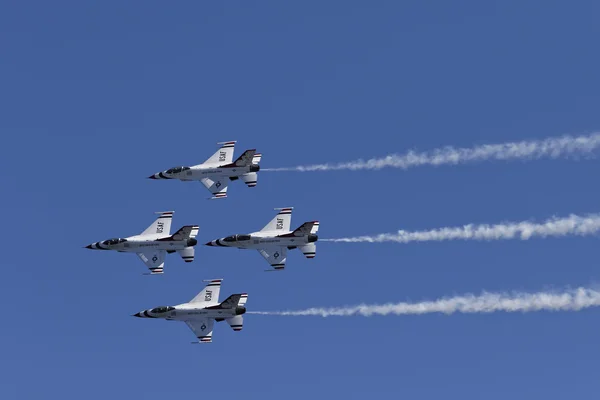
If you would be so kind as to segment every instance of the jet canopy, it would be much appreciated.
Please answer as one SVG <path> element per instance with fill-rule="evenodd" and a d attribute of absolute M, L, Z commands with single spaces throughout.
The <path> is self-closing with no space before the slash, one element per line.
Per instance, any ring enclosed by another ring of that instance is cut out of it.
<path fill-rule="evenodd" d="M 114 245 L 122 243 L 127 241 L 126 239 L 122 238 L 111 238 L 113 239 L 109 239 L 102 242 L 102 244 L 107 245 Z"/>
<path fill-rule="evenodd" d="M 153 308 L 153 309 L 149 311 L 154 314 L 158 314 L 163 313 L 170 311 L 175 310 L 175 307 L 169 306 L 161 306 L 159 307 Z"/>
<path fill-rule="evenodd" d="M 171 168 L 166 171 L 166 173 L 171 174 L 181 173 L 182 172 L 190 169 L 190 167 L 180 166 L 178 167 Z"/>
<path fill-rule="evenodd" d="M 237 235 L 232 235 L 227 237 L 223 239 L 223 241 L 228 242 L 248 241 L 249 240 L 251 239 L 251 236 L 246 234 L 239 234 Z"/>

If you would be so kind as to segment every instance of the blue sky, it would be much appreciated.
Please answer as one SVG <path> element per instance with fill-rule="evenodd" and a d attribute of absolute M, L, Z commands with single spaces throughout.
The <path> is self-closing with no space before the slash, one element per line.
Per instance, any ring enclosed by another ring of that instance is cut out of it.
<path fill-rule="evenodd" d="M 531 241 L 360 244 L 320 243 L 314 261 L 293 252 L 283 273 L 263 273 L 266 265 L 258 254 L 201 246 L 192 265 L 169 256 L 164 277 L 142 277 L 145 267 L 132 255 L 92 252 L 81 248 L 92 241 L 138 233 L 152 221 L 154 211 L 175 210 L 173 228 L 198 223 L 200 243 L 232 233 L 259 230 L 273 215 L 272 207 L 294 206 L 293 226 L 314 218 L 321 221 L 320 237 L 334 237 L 533 218 L 599 211 L 598 161 L 549 160 L 396 170 L 314 173 L 261 173 L 255 190 L 234 183 L 226 201 L 209 201 L 201 184 L 147 180 L 147 175 L 175 165 L 200 163 L 213 153 L 217 141 L 238 140 L 237 153 L 254 146 L 263 153 L 263 168 L 334 162 L 447 145 L 467 146 L 600 130 L 598 2 L 524 1 L 492 2 L 469 1 L 185 2 L 121 2 L 31 1 L 0 4 L 0 92 L 4 228 L 0 235 L 4 256 L 0 296 L 7 308 L 0 332 L 0 398 L 23 399 L 57 396 L 66 399 L 145 398 L 200 396 L 303 399 L 309 397 L 363 398 L 382 395 L 420 399 L 593 398 L 600 388 L 598 373 L 600 312 L 552 313 L 350 318 L 248 316 L 241 334 L 217 324 L 212 345 L 190 346 L 193 336 L 184 324 L 132 318 L 131 314 L 145 308 L 188 301 L 203 287 L 202 278 L 224 278 L 223 295 L 247 290 L 249 310 L 270 310 L 428 299 L 467 292 L 525 290 L 596 284 L 598 275 L 597 238 L 536 239 Z"/>

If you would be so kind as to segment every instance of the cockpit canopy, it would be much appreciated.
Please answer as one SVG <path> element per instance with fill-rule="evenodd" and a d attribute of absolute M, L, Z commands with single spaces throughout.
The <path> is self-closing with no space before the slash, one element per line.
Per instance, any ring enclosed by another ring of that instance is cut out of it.
<path fill-rule="evenodd" d="M 229 236 L 223 239 L 223 241 L 227 242 L 246 241 L 250 240 L 251 238 L 251 236 L 250 235 L 242 234 L 237 234 L 239 235 L 235 235 Z"/>
<path fill-rule="evenodd" d="M 190 169 L 190 167 L 180 166 L 181 167 L 176 167 L 168 169 L 166 172 L 168 174 L 173 174 L 180 173 L 182 172 Z"/>
<path fill-rule="evenodd" d="M 126 239 L 122 238 L 111 238 L 113 239 L 109 239 L 102 242 L 102 244 L 107 245 L 114 245 L 122 243 L 127 241 Z"/>
<path fill-rule="evenodd" d="M 163 313 L 170 311 L 175 310 L 175 307 L 169 306 L 161 306 L 159 307 L 153 308 L 153 309 L 149 311 L 154 314 L 158 314 Z"/>

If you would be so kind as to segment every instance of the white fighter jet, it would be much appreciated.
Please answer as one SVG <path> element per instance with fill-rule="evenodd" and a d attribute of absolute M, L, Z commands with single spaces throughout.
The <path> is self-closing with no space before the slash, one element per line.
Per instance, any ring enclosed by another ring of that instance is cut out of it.
<path fill-rule="evenodd" d="M 227 321 L 234 331 L 241 331 L 243 327 L 243 315 L 246 311 L 245 304 L 249 295 L 245 293 L 231 295 L 224 301 L 220 303 L 218 300 L 222 279 L 208 280 L 208 285 L 194 298 L 190 302 L 174 306 L 163 306 L 139 312 L 132 316 L 143 318 L 159 318 L 185 322 L 194 333 L 201 343 L 208 343 L 212 342 L 212 335 L 214 322 Z"/>
<path fill-rule="evenodd" d="M 208 160 L 201 164 L 193 166 L 183 166 L 171 168 L 165 171 L 157 173 L 149 177 L 151 179 L 178 179 L 182 181 L 200 181 L 213 195 L 211 199 L 227 198 L 227 188 L 230 181 L 234 181 L 240 179 L 245 182 L 248 187 L 255 187 L 257 183 L 257 173 L 260 169 L 259 163 L 261 159 L 262 155 L 257 153 L 255 149 L 246 150 L 240 157 L 233 161 L 234 148 L 236 141 L 216 143 L 222 145 Z"/>
<path fill-rule="evenodd" d="M 275 270 L 282 270 L 285 266 L 288 249 L 299 248 L 307 258 L 314 258 L 316 254 L 316 242 L 319 238 L 316 234 L 319 228 L 319 221 L 306 222 L 296 229 L 292 231 L 290 229 L 291 221 L 292 207 L 287 208 L 275 208 L 280 212 L 260 231 L 248 234 L 238 234 L 219 239 L 206 243 L 207 246 L 233 247 L 241 249 L 253 249 L 257 250 Z"/>
<path fill-rule="evenodd" d="M 156 212 L 161 215 L 144 231 L 141 234 L 124 238 L 115 238 L 93 243 L 87 246 L 88 249 L 101 250 L 113 250 L 121 252 L 132 252 L 137 254 L 150 270 L 150 274 L 159 274 L 163 273 L 164 263 L 166 254 L 171 253 L 178 252 L 185 262 L 193 262 L 195 251 L 194 247 L 197 243 L 196 237 L 199 230 L 199 225 L 188 225 L 181 228 L 174 234 L 170 236 L 170 231 L 173 213 L 173 211 Z"/>

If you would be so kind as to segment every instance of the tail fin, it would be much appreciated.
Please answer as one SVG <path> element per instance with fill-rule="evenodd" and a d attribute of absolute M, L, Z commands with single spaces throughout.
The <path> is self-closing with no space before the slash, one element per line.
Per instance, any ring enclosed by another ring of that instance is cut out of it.
<path fill-rule="evenodd" d="M 179 241 L 189 239 L 194 239 L 197 235 L 199 231 L 199 226 L 197 225 L 186 225 L 188 226 L 184 226 L 171 236 L 170 239 L 174 240 L 175 241 Z"/>
<path fill-rule="evenodd" d="M 316 234 L 319 228 L 319 221 L 313 221 L 309 222 L 306 222 L 293 231 L 293 235 L 296 236 L 305 236 L 311 234 Z"/>
<path fill-rule="evenodd" d="M 246 293 L 241 293 L 243 294 L 234 294 L 230 296 L 220 304 L 220 308 L 229 309 L 234 308 L 238 306 L 243 306 L 246 302 L 248 297 Z"/>
<path fill-rule="evenodd" d="M 256 154 L 256 149 L 249 149 L 251 150 L 247 150 L 234 161 L 233 164 L 234 165 L 238 167 L 244 167 L 253 164 L 253 160 Z"/>

